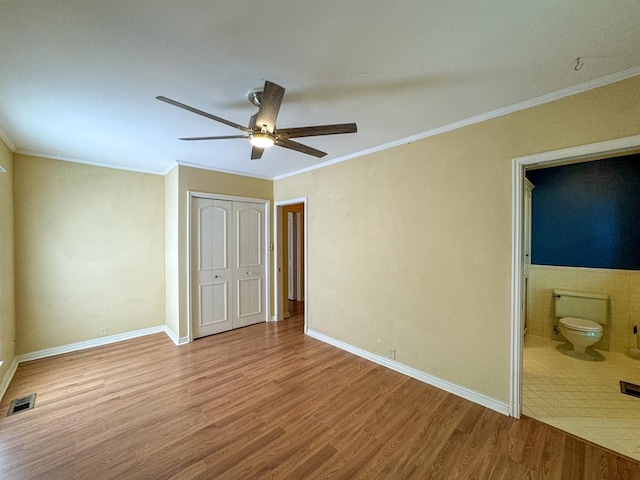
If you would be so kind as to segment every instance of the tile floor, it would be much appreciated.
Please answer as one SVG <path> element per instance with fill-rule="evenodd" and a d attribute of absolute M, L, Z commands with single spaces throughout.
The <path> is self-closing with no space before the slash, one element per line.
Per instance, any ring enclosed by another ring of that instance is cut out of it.
<path fill-rule="evenodd" d="M 616 352 L 595 351 L 601 361 L 583 361 L 561 353 L 566 344 L 536 335 L 527 335 L 524 344 L 523 398 L 522 410 L 524 414 L 632 458 L 640 460 L 640 399 L 620 393 L 620 380 L 640 385 L 640 360 L 635 360 Z"/>

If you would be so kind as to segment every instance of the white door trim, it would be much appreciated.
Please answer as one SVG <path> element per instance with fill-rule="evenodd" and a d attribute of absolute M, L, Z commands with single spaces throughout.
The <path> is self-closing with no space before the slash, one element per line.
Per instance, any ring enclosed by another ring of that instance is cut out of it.
<path fill-rule="evenodd" d="M 618 139 L 514 158 L 512 165 L 512 263 L 511 286 L 511 327 L 509 415 L 520 419 L 521 411 L 522 377 L 523 338 L 522 331 L 523 327 L 520 304 L 523 300 L 521 293 L 524 260 L 522 244 L 523 240 L 523 214 L 522 216 L 525 168 L 540 165 L 564 164 L 581 162 L 601 158 L 618 156 L 637 151 L 640 147 L 640 135 L 636 135 Z"/>
<path fill-rule="evenodd" d="M 226 195 L 188 190 L 188 194 L 186 222 L 187 264 L 187 334 L 188 342 L 193 342 L 193 332 L 192 323 L 193 319 L 192 290 L 191 267 L 192 263 L 191 234 L 191 221 L 192 201 L 194 197 L 222 200 L 226 200 L 262 204 L 264 205 L 265 213 L 264 243 L 265 269 L 265 321 L 269 321 L 270 313 L 270 294 L 271 290 L 270 271 L 270 249 L 271 245 L 270 234 L 270 200 L 266 199 Z"/>
<path fill-rule="evenodd" d="M 296 231 L 295 238 L 296 236 L 295 265 L 295 279 L 296 283 L 295 285 L 296 301 L 304 301 L 304 296 L 302 291 L 301 258 L 302 250 L 301 239 L 302 237 L 301 232 L 302 226 L 300 220 L 300 212 L 295 212 L 294 217 L 296 219 L 295 223 Z"/>
<path fill-rule="evenodd" d="M 304 292 L 303 297 L 305 302 L 304 307 L 304 332 L 307 333 L 308 327 L 308 248 L 307 250 L 308 242 L 308 206 L 307 197 L 296 198 L 274 202 L 274 206 L 273 219 L 274 223 L 273 227 L 275 232 L 280 232 L 281 227 L 280 223 L 281 221 L 280 208 L 284 206 L 298 204 L 303 204 L 304 220 L 303 224 L 304 240 L 303 248 L 304 254 Z M 274 237 L 275 244 L 274 251 L 275 255 L 273 277 L 274 275 L 274 320 L 283 320 L 279 317 L 280 303 L 280 293 L 285 286 L 282 283 L 281 276 L 278 275 L 278 268 L 280 264 L 280 246 L 278 240 L 279 236 L 277 233 Z"/>

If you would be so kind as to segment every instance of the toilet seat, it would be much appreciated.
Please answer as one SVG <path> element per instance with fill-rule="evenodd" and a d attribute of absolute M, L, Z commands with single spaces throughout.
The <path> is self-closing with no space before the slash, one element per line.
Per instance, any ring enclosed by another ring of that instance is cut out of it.
<path fill-rule="evenodd" d="M 572 330 L 584 332 L 600 332 L 603 330 L 601 325 L 596 322 L 589 320 L 580 318 L 570 317 L 564 317 L 559 320 L 560 324 L 565 327 Z"/>

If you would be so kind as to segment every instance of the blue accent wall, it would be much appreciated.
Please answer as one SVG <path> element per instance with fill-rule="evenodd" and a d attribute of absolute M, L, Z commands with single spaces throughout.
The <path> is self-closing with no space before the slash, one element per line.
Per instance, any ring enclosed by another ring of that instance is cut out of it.
<path fill-rule="evenodd" d="M 640 270 L 640 154 L 528 171 L 525 176 L 535 185 L 532 197 L 532 264 L 634 270 Z"/>

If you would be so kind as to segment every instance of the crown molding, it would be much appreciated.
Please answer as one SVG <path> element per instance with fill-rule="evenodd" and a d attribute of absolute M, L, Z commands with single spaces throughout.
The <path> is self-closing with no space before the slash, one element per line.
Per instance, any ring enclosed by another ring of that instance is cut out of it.
<path fill-rule="evenodd" d="M 170 165 L 168 169 L 162 170 L 151 170 L 132 167 L 128 167 L 106 163 L 79 159 L 70 157 L 56 156 L 37 152 L 22 150 L 18 150 L 14 153 L 18 154 L 38 157 L 48 159 L 63 161 L 71 163 L 75 163 L 104 168 L 122 170 L 140 173 L 144 173 L 164 176 L 175 167 L 175 163 Z"/>
<path fill-rule="evenodd" d="M 38 152 L 17 149 L 4 130 L 0 129 L 0 137 L 13 153 L 94 166 L 143 173 L 165 176 L 178 165 L 229 174 L 275 181 L 283 179 L 326 167 L 356 158 L 368 155 L 462 128 L 530 108 L 542 105 L 640 75 L 640 66 L 633 68 L 560 90 L 515 104 L 432 129 L 418 134 L 406 137 L 363 150 L 288 173 L 274 176 L 254 174 L 227 169 L 217 168 L 205 165 L 183 161 L 173 161 L 165 168 L 161 170 L 154 170 L 129 167 L 68 157 L 50 155 Z"/>
<path fill-rule="evenodd" d="M 455 130 L 468 126 L 503 116 L 519 111 L 546 104 L 565 98 L 640 75 L 640 67 L 635 67 L 620 72 L 544 95 L 512 105 L 429 130 L 421 133 L 357 152 L 285 174 L 273 177 L 273 180 L 279 180 L 311 171 L 356 158 L 375 153 Z"/>
<path fill-rule="evenodd" d="M 216 172 L 247 177 L 269 180 L 273 180 L 274 178 L 270 176 L 254 174 L 250 173 L 237 171 L 228 169 L 217 168 L 205 165 L 193 163 L 182 161 L 176 161 L 177 165 L 182 166 L 204 170 L 214 171 Z"/>
<path fill-rule="evenodd" d="M 16 152 L 16 147 L 15 145 L 10 139 L 6 132 L 0 128 L 0 138 L 7 146 L 12 152 Z"/>

